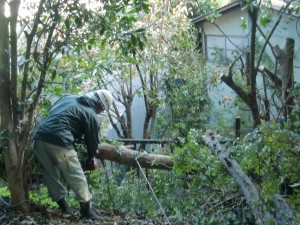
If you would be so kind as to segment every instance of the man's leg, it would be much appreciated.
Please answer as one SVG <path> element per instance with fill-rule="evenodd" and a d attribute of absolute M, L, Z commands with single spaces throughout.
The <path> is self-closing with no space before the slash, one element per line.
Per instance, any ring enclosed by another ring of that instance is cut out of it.
<path fill-rule="evenodd" d="M 88 189 L 88 184 L 77 155 L 76 151 L 73 149 L 68 149 L 58 146 L 53 145 L 42 141 L 42 146 L 40 146 L 40 143 L 37 143 L 37 149 L 44 148 L 44 150 L 53 163 L 53 165 L 61 170 L 66 180 L 76 195 L 76 196 L 80 203 L 81 208 L 80 212 L 81 212 L 83 218 L 91 219 L 96 220 L 101 220 L 101 217 L 94 213 L 91 207 L 90 201 L 92 197 Z M 53 188 L 53 190 L 57 190 L 61 187 L 54 182 L 50 182 L 49 187 Z M 57 194 L 53 192 L 53 199 L 60 199 Z M 47 170 L 52 168 L 46 165 Z M 43 154 L 39 154 L 38 158 L 43 156 Z M 67 190 L 61 185 L 65 191 Z M 42 158 L 41 161 L 45 161 Z"/>
<path fill-rule="evenodd" d="M 83 202 L 89 201 L 93 197 L 90 193 L 88 188 L 88 184 L 82 168 L 78 158 L 77 152 L 75 150 L 69 149 L 66 151 L 64 151 L 63 155 L 58 159 L 59 161 L 59 166 L 66 180 L 73 191 L 76 195 L 78 201 Z"/>
<path fill-rule="evenodd" d="M 90 203 L 91 197 L 91 195 L 88 189 L 88 184 L 80 163 L 78 157 L 78 156 L 75 150 L 71 150 L 68 152 L 66 152 L 64 156 L 67 163 L 60 163 L 60 165 L 63 165 L 67 167 L 61 168 L 63 172 L 64 176 L 72 189 L 75 193 L 80 203 L 80 211 L 82 218 L 90 219 L 95 220 L 101 220 L 102 218 L 97 215 L 92 209 L 91 202 Z"/>
<path fill-rule="evenodd" d="M 60 181 L 60 170 L 58 166 L 58 163 L 56 159 L 55 152 L 51 151 L 56 147 L 51 145 L 47 143 L 40 141 L 36 141 L 35 144 L 35 149 L 37 157 L 43 168 L 43 175 L 50 197 L 56 202 L 63 213 L 68 214 L 73 214 L 75 210 L 70 207 L 67 203 L 65 198 L 67 194 L 67 191 Z"/>
<path fill-rule="evenodd" d="M 43 168 L 43 175 L 50 197 L 56 202 L 66 197 L 67 193 L 68 193 L 66 189 L 60 181 L 60 170 L 58 166 L 57 159 L 56 161 L 50 145 L 48 143 L 40 141 L 36 140 L 38 141 L 35 141 L 35 149 L 37 157 L 39 161 Z"/>

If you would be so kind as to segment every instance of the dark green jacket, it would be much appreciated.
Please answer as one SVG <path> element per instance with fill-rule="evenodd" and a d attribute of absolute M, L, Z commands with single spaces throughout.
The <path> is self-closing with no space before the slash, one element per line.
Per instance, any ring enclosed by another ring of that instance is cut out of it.
<path fill-rule="evenodd" d="M 98 148 L 98 144 L 100 143 L 99 136 L 100 122 L 95 110 L 95 106 L 92 100 L 83 96 L 69 95 L 60 99 L 56 102 L 53 105 L 49 110 L 48 116 L 42 119 L 36 127 L 33 137 L 34 140 L 41 140 L 56 145 L 72 149 L 74 148 L 75 141 L 81 139 L 83 135 L 89 157 L 93 157 L 96 155 Z"/>

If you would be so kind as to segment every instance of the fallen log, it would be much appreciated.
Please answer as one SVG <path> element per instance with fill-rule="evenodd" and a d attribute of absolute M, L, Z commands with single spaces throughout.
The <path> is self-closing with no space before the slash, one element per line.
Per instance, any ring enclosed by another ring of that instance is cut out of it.
<path fill-rule="evenodd" d="M 116 162 L 120 164 L 125 164 L 133 167 L 137 167 L 138 166 L 137 162 L 139 163 L 142 168 L 154 169 L 171 170 L 172 170 L 174 162 L 170 156 L 160 155 L 156 154 L 152 154 L 145 152 L 141 152 L 132 150 L 123 146 L 117 146 L 105 143 L 103 143 L 99 145 L 99 153 L 95 158 L 108 160 Z"/>
<path fill-rule="evenodd" d="M 283 198 L 279 195 L 275 194 L 273 198 L 274 207 L 275 211 L 271 213 L 262 203 L 263 201 L 260 197 L 257 189 L 255 185 L 242 169 L 238 163 L 227 151 L 224 146 L 219 142 L 217 132 L 209 130 L 202 137 L 203 142 L 210 148 L 212 152 L 221 162 L 240 187 L 246 199 L 248 204 L 251 208 L 252 214 L 256 219 L 256 224 L 269 224 L 292 225 L 296 224 L 292 221 L 293 215 L 293 211 Z"/>

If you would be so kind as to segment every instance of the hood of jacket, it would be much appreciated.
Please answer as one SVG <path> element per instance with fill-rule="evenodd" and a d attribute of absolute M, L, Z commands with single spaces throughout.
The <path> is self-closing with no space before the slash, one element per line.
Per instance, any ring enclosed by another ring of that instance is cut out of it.
<path fill-rule="evenodd" d="M 78 101 L 79 103 L 87 106 L 93 108 L 96 112 L 96 107 L 94 101 L 86 96 L 84 95 L 78 97 Z"/>

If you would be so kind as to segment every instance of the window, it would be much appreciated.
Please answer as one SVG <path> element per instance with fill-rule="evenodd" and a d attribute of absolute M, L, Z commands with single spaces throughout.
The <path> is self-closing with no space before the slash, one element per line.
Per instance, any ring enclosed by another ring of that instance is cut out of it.
<path fill-rule="evenodd" d="M 237 51 L 244 48 L 248 45 L 248 38 L 245 36 L 230 36 L 226 37 L 221 35 L 206 35 L 205 39 L 206 43 L 206 47 L 205 51 L 206 55 L 206 59 L 209 61 L 219 62 L 220 63 L 231 59 L 234 58 L 236 51 Z"/>

